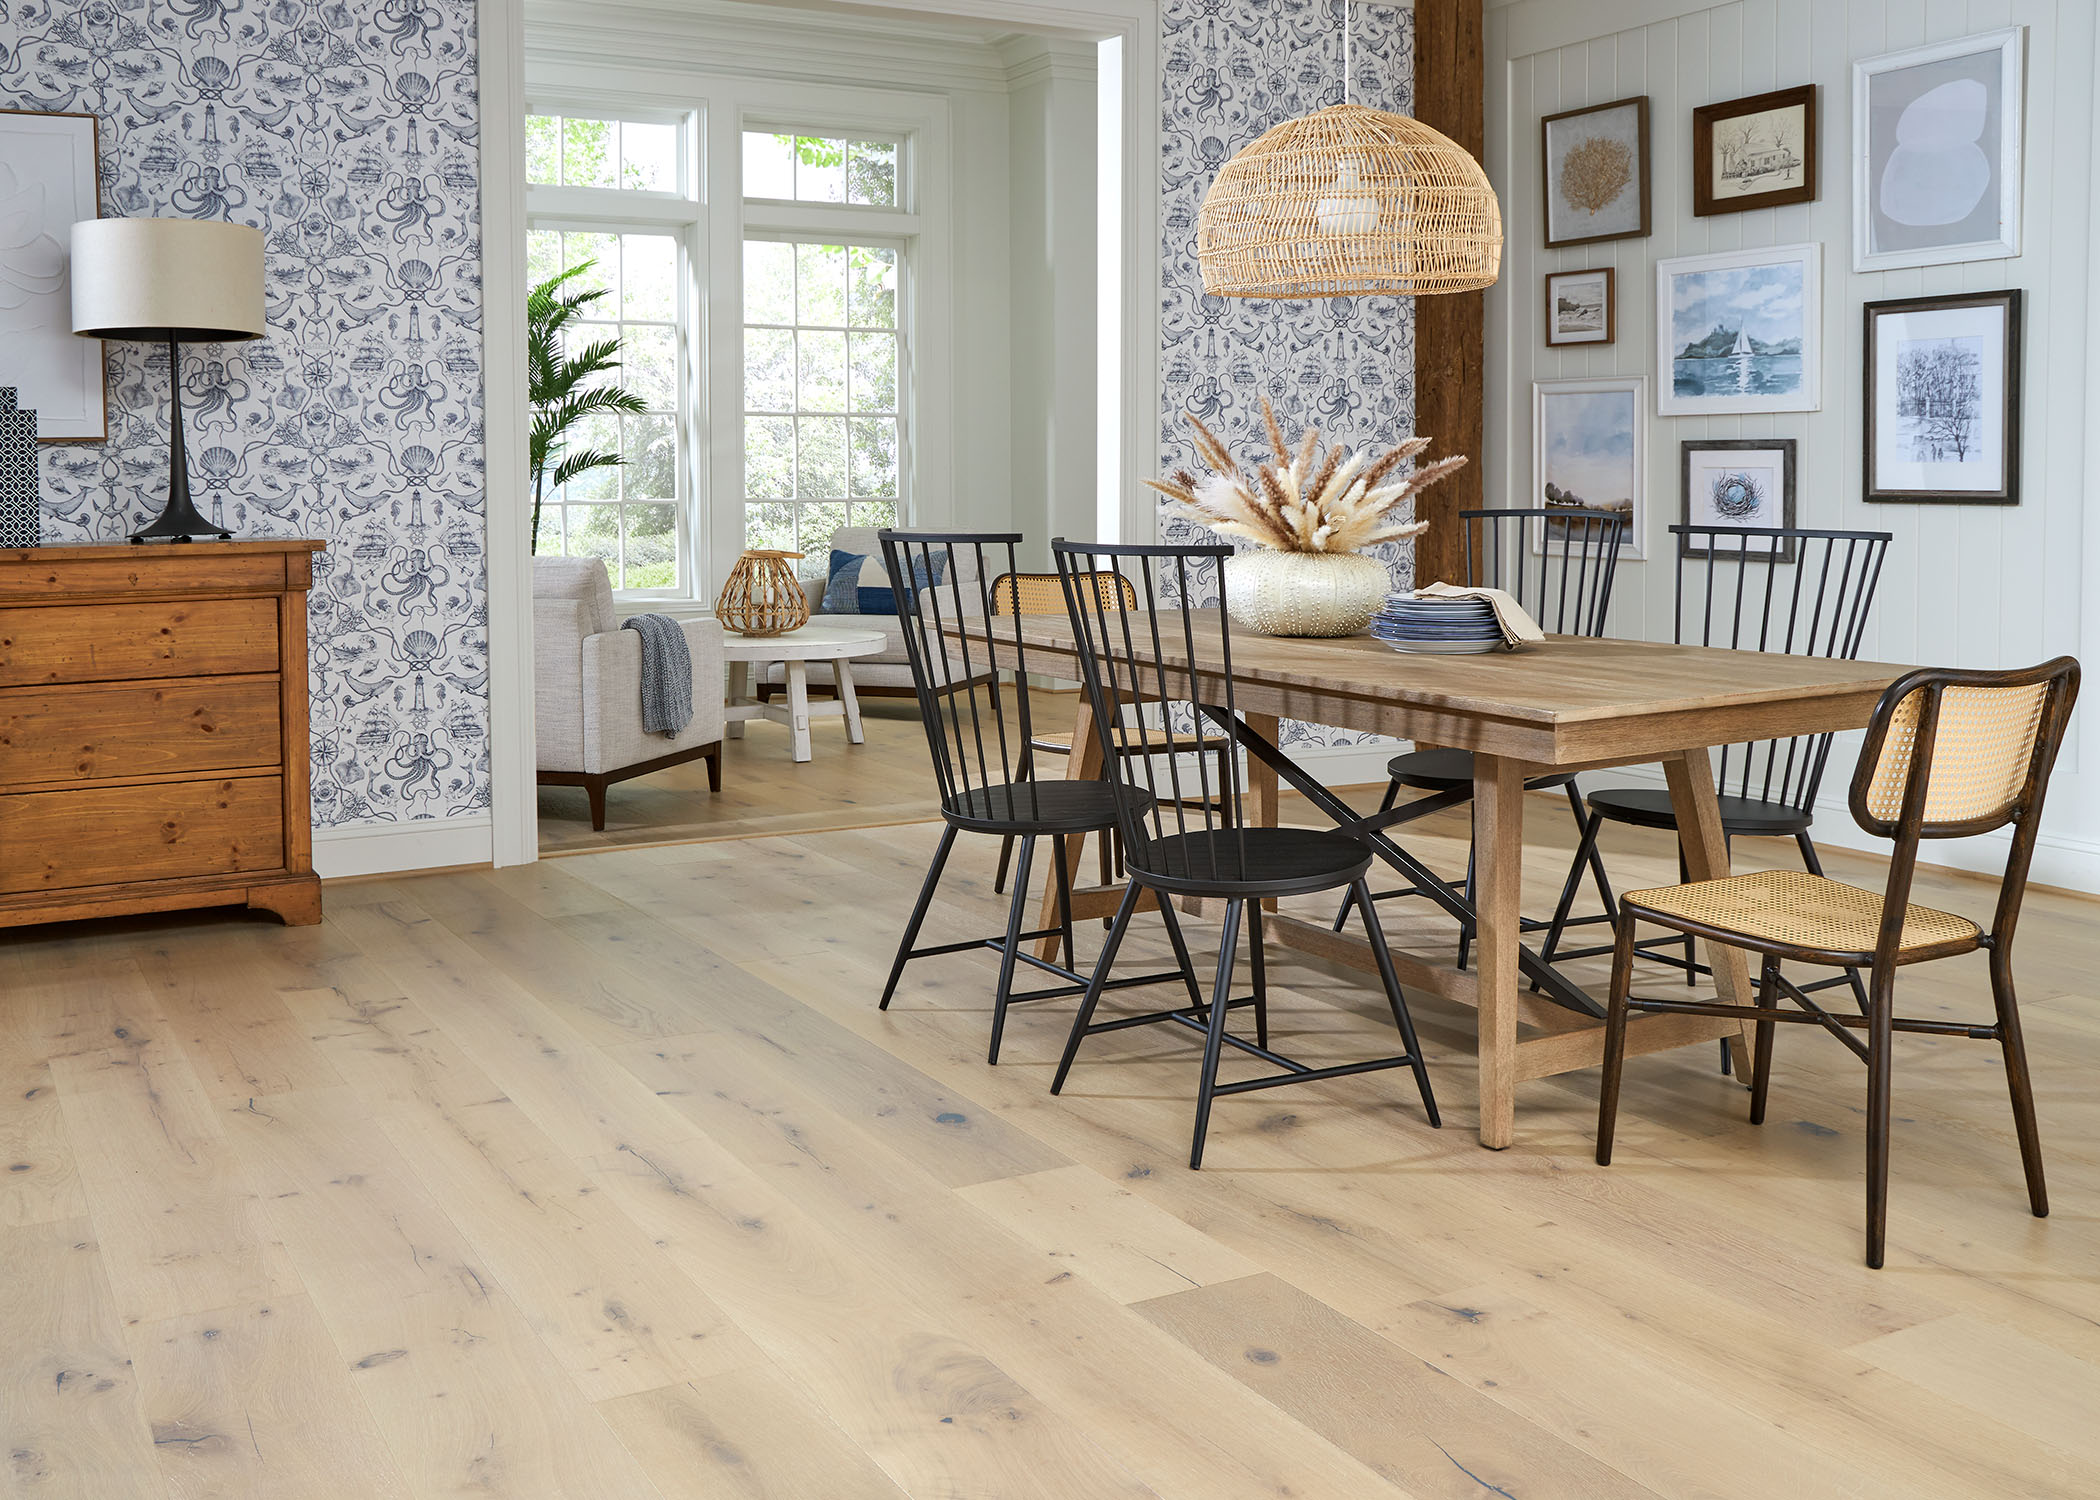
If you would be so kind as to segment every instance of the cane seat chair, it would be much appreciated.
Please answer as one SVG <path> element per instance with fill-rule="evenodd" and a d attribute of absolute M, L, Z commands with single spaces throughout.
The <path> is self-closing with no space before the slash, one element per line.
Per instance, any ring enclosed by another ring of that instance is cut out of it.
<path fill-rule="evenodd" d="M 987 1062 L 997 1064 L 1009 1005 L 1085 992 L 1089 981 L 1077 972 L 1067 837 L 1103 834 L 1115 825 L 1121 800 L 1144 803 L 1149 794 L 1130 788 L 1120 797 L 1111 781 L 1037 780 L 1026 774 L 1028 745 L 1035 733 L 1027 687 L 1028 659 L 1017 616 L 995 616 L 984 584 L 990 559 L 1012 568 L 1019 535 L 883 531 L 878 534 L 904 634 L 906 652 L 935 775 L 944 829 L 899 945 L 879 1005 L 887 1011 L 907 965 L 914 959 L 984 949 L 1001 954 Z M 959 832 L 1019 839 L 1019 861 L 1004 934 L 923 947 L 915 946 Z M 1032 862 L 1041 837 L 1053 844 L 1060 919 L 1056 928 L 1023 931 Z M 1016 994 L 1013 981 L 1021 963 L 1043 970 L 1062 982 Z M 1055 935 L 1062 941 L 1062 965 L 1024 950 L 1024 943 Z M 1161 976 L 1138 975 L 1107 981 L 1109 987 L 1157 982 Z"/>
<path fill-rule="evenodd" d="M 1549 634 L 1602 637 L 1627 526 L 1620 515 L 1603 511 L 1490 509 L 1460 512 L 1468 584 L 1507 590 Z M 1424 793 L 1404 807 L 1392 827 L 1471 800 L 1474 756 L 1463 749 L 1435 748 L 1393 756 L 1387 766 L 1389 779 L 1379 812 L 1392 812 L 1403 789 Z M 1611 896 L 1602 860 L 1593 848 L 1576 859 L 1567 878 L 1572 886 L 1588 868 L 1606 914 L 1563 919 L 1563 926 L 1610 920 Z M 1579 834 L 1584 822 L 1583 797 L 1572 774 L 1555 773 L 1526 780 L 1526 791 L 1563 789 Z M 1466 926 L 1460 931 L 1459 967 L 1466 965 L 1473 930 Z M 1354 895 L 1345 898 L 1333 924 L 1338 933 L 1344 927 Z M 1376 900 L 1423 894 L 1416 888 L 1375 892 Z M 1462 883 L 1470 905 L 1474 873 L 1471 851 Z M 1526 919 L 1524 931 L 1544 930 L 1549 922 Z"/>
<path fill-rule="evenodd" d="M 1053 1079 L 1052 1093 L 1061 1093 L 1084 1039 L 1105 1032 L 1163 1023 L 1180 1024 L 1205 1035 L 1189 1166 L 1201 1167 L 1213 1100 L 1218 1096 L 1402 1067 L 1411 1069 L 1431 1126 L 1441 1123 L 1416 1033 L 1366 883 L 1372 852 L 1362 838 L 1337 831 L 1248 825 L 1239 812 L 1244 789 L 1238 755 L 1210 756 L 1205 749 L 1237 723 L 1229 622 L 1221 611 L 1199 630 L 1191 575 L 1232 555 L 1229 546 L 1173 547 L 1058 542 L 1053 546 L 1077 643 L 1080 673 L 1106 760 L 1113 766 L 1122 725 L 1157 769 L 1152 793 L 1120 777 L 1110 781 L 1129 880 Z M 1403 1053 L 1333 1066 L 1313 1067 L 1269 1049 L 1263 901 L 1337 889 L 1354 890 Z M 1202 999 L 1186 949 L 1176 947 L 1193 1005 L 1095 1022 L 1111 964 L 1140 903 L 1149 893 L 1176 934 L 1173 897 L 1206 897 L 1224 902 L 1223 930 L 1210 998 Z M 1273 1072 L 1226 1081 L 1218 1076 L 1227 1045 L 1271 1065 Z M 1241 925 L 1249 936 L 1252 994 L 1235 999 L 1231 990 Z M 1256 1035 L 1252 1041 L 1230 1033 L 1229 1012 L 1252 1005 Z M 1104 570 L 1129 581 L 1128 591 L 1097 586 Z M 1157 705 L 1162 712 L 1123 712 Z"/>
<path fill-rule="evenodd" d="M 1870 722 L 1851 788 L 1851 814 L 1864 831 L 1895 842 L 1886 889 L 1878 894 L 1803 871 L 1762 872 L 1623 894 L 1620 900 L 1610 988 L 1596 1156 L 1600 1166 L 1611 1162 L 1629 1011 L 1733 1017 L 1755 1024 L 1750 1121 L 1761 1125 L 1766 1114 L 1776 1022 L 1818 1024 L 1867 1063 L 1866 1264 L 1879 1268 L 1885 1256 L 1893 1035 L 1902 1032 L 1996 1041 L 2001 1048 L 2032 1214 L 2049 1212 L 2036 1118 L 2011 969 L 2012 948 L 2049 777 L 2079 685 L 2079 664 L 2063 656 L 2034 668 L 2001 672 L 1928 669 L 1911 672 L 1886 689 Z M 1763 959 L 1755 1006 L 1635 998 L 1629 994 L 1638 922 L 1748 950 Z M 2011 824 L 2015 832 L 1990 927 L 1908 901 L 1921 840 L 1973 836 Z M 1893 988 L 1900 967 L 1986 950 L 1996 1019 L 1989 1023 L 1896 1015 Z M 1868 970 L 1868 1001 L 1863 1015 L 1833 1014 L 1780 972 L 1781 960 Z"/>
<path fill-rule="evenodd" d="M 1056 573 L 1009 573 L 995 579 L 990 589 L 991 611 L 997 615 L 1066 617 L 1063 585 Z M 1035 760 L 1038 755 L 1069 757 L 1073 752 L 1072 733 L 1036 731 L 1027 744 L 1021 773 L 1026 780 L 1041 774 Z M 1116 744 L 1127 768 L 1149 773 L 1149 762 L 1143 758 L 1140 741 L 1127 725 L 1119 726 Z M 1119 866 L 1112 835 L 1096 841 L 1101 884 L 1111 884 Z M 1135 608 L 1134 586 L 1127 579 L 1107 571 L 1094 580 L 1094 586 L 1122 593 L 1125 608 Z M 1010 835 L 1003 841 L 994 883 L 995 892 L 1004 893 L 1014 842 Z M 1229 754 L 1232 746 L 1227 738 L 1207 736 L 1206 753 L 1216 756 Z"/>
<path fill-rule="evenodd" d="M 1669 530 L 1678 541 L 1672 636 L 1678 643 L 1855 660 L 1863 643 L 1891 532 L 1673 525 Z M 1834 736 L 1825 734 L 1723 747 L 1716 770 L 1720 821 L 1725 837 L 1784 837 L 1794 841 L 1806 872 L 1820 876 L 1823 868 L 1809 830 Z M 1616 787 L 1591 791 L 1579 819 L 1578 862 L 1597 857 L 1599 832 L 1606 822 L 1676 832 L 1677 824 L 1669 793 L 1663 788 Z M 1610 946 L 1564 951 L 1559 946 L 1578 892 L 1578 881 L 1565 883 L 1541 953 L 1550 962 L 1608 954 Z M 1691 939 L 1656 939 L 1642 945 L 1641 956 L 1682 968 L 1688 980 L 1707 971 L 1696 960 Z M 1813 985 L 1814 989 L 1848 984 L 1857 1006 L 1864 1011 L 1867 991 L 1855 967 Z M 1680 850 L 1680 880 L 1687 872 Z"/>

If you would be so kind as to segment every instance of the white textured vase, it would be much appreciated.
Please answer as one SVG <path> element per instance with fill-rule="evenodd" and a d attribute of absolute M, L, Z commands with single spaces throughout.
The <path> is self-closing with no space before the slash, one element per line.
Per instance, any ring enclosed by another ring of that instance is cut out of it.
<path fill-rule="evenodd" d="M 1351 635 L 1364 630 L 1393 587 L 1384 563 L 1362 553 L 1287 552 L 1262 549 L 1237 554 L 1225 561 L 1223 586 L 1226 610 L 1234 626 L 1278 637 L 1331 637 Z"/>

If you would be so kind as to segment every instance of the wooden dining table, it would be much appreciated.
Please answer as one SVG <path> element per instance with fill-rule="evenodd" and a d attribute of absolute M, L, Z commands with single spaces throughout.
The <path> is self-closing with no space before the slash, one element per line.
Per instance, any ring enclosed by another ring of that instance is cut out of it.
<path fill-rule="evenodd" d="M 1521 911 L 1524 783 L 1541 775 L 1656 763 L 1663 766 L 1692 880 L 1725 876 L 1730 858 L 1720 822 L 1710 750 L 1716 746 L 1862 727 L 1884 688 L 1909 669 L 1898 665 L 1621 640 L 1553 636 L 1519 650 L 1470 656 L 1402 654 L 1369 637 L 1277 638 L 1236 630 L 1230 633 L 1231 675 L 1241 718 L 1231 731 L 1247 753 L 1247 819 L 1274 826 L 1281 785 L 1299 791 L 1338 826 L 1357 834 L 1455 920 L 1476 923 L 1474 968 L 1396 946 L 1391 953 L 1403 983 L 1474 1008 L 1476 1015 L 1480 1142 L 1498 1150 L 1514 1143 L 1518 1084 L 1597 1065 L 1603 1054 L 1602 1004 L 1524 944 Z M 1473 752 L 1475 893 L 1472 905 L 1388 836 L 1377 815 L 1357 814 L 1278 748 L 1283 720 L 1308 721 Z M 1217 611 L 1197 614 L 1192 662 L 1177 618 L 1156 649 L 1146 623 L 1130 632 L 1147 664 L 1158 649 L 1173 688 L 1195 677 L 1192 699 L 1224 701 L 1201 685 L 1224 677 Z M 1074 631 L 1064 616 L 1035 615 L 1001 621 L 993 648 L 1001 668 L 1020 666 L 1011 633 L 1017 628 L 1030 672 L 1079 678 Z M 1636 1055 L 1729 1037 L 1739 1078 L 1750 1076 L 1739 1022 L 1705 1017 L 1635 1013 L 1630 1019 L 1626 1051 Z M 1275 942 L 1375 973 L 1367 939 L 1281 913 L 1263 924 Z M 1749 1004 L 1753 991 L 1742 950 L 1709 946 L 1707 958 L 1722 999 Z M 1081 692 L 1066 775 L 1090 780 L 1103 775 L 1102 752 Z M 1075 889 L 1074 918 L 1109 916 L 1123 893 L 1119 885 Z M 982 651 L 983 625 L 949 626 Z M 1045 890 L 1043 928 L 1056 925 L 1055 890 Z M 1067 850 L 1068 868 L 1079 869 L 1077 835 Z"/>

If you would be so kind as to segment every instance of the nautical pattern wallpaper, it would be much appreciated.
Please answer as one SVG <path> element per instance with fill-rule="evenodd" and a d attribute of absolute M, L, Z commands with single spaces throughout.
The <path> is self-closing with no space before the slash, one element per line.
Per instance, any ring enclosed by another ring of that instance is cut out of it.
<path fill-rule="evenodd" d="M 1265 450 L 1259 401 L 1266 394 L 1289 434 L 1316 423 L 1329 441 L 1383 450 L 1413 432 L 1414 333 L 1411 301 L 1387 297 L 1270 301 L 1205 297 L 1195 245 L 1197 211 L 1220 166 L 1272 125 L 1343 100 L 1342 0 L 1162 0 L 1162 266 L 1160 468 L 1196 467 L 1184 414 L 1194 411 L 1243 457 Z M 1354 8 L 1353 97 L 1359 103 L 1406 114 L 1412 107 L 1413 9 L 1358 1 Z M 1336 745 L 1376 738 L 1326 726 L 1287 724 L 1285 743 Z M 1399 542 L 1379 549 L 1399 588 L 1412 583 L 1412 548 Z M 1162 541 L 1213 541 L 1211 534 L 1185 521 L 1163 520 Z"/>
<path fill-rule="evenodd" d="M 314 819 L 321 826 L 452 818 L 486 811 L 489 795 L 476 34 L 474 0 L 16 0 L 0 16 L 0 106 L 94 114 L 99 122 L 103 214 L 218 219 L 258 226 L 266 236 L 268 338 L 240 345 L 185 347 L 181 372 L 196 503 L 238 535 L 323 537 L 310 604 Z M 109 441 L 44 445 L 39 462 L 45 542 L 116 541 L 158 512 L 166 494 L 169 371 L 164 349 L 109 342 Z"/>

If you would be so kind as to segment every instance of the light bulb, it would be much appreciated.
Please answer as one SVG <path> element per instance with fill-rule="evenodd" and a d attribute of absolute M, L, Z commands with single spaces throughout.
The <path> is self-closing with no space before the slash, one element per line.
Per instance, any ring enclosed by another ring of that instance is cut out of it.
<path fill-rule="evenodd" d="M 1321 198 L 1317 203 L 1316 222 L 1322 235 L 1368 235 L 1377 228 L 1381 207 L 1377 197 L 1364 191 L 1358 158 L 1345 157 L 1340 161 L 1330 196 Z"/>

